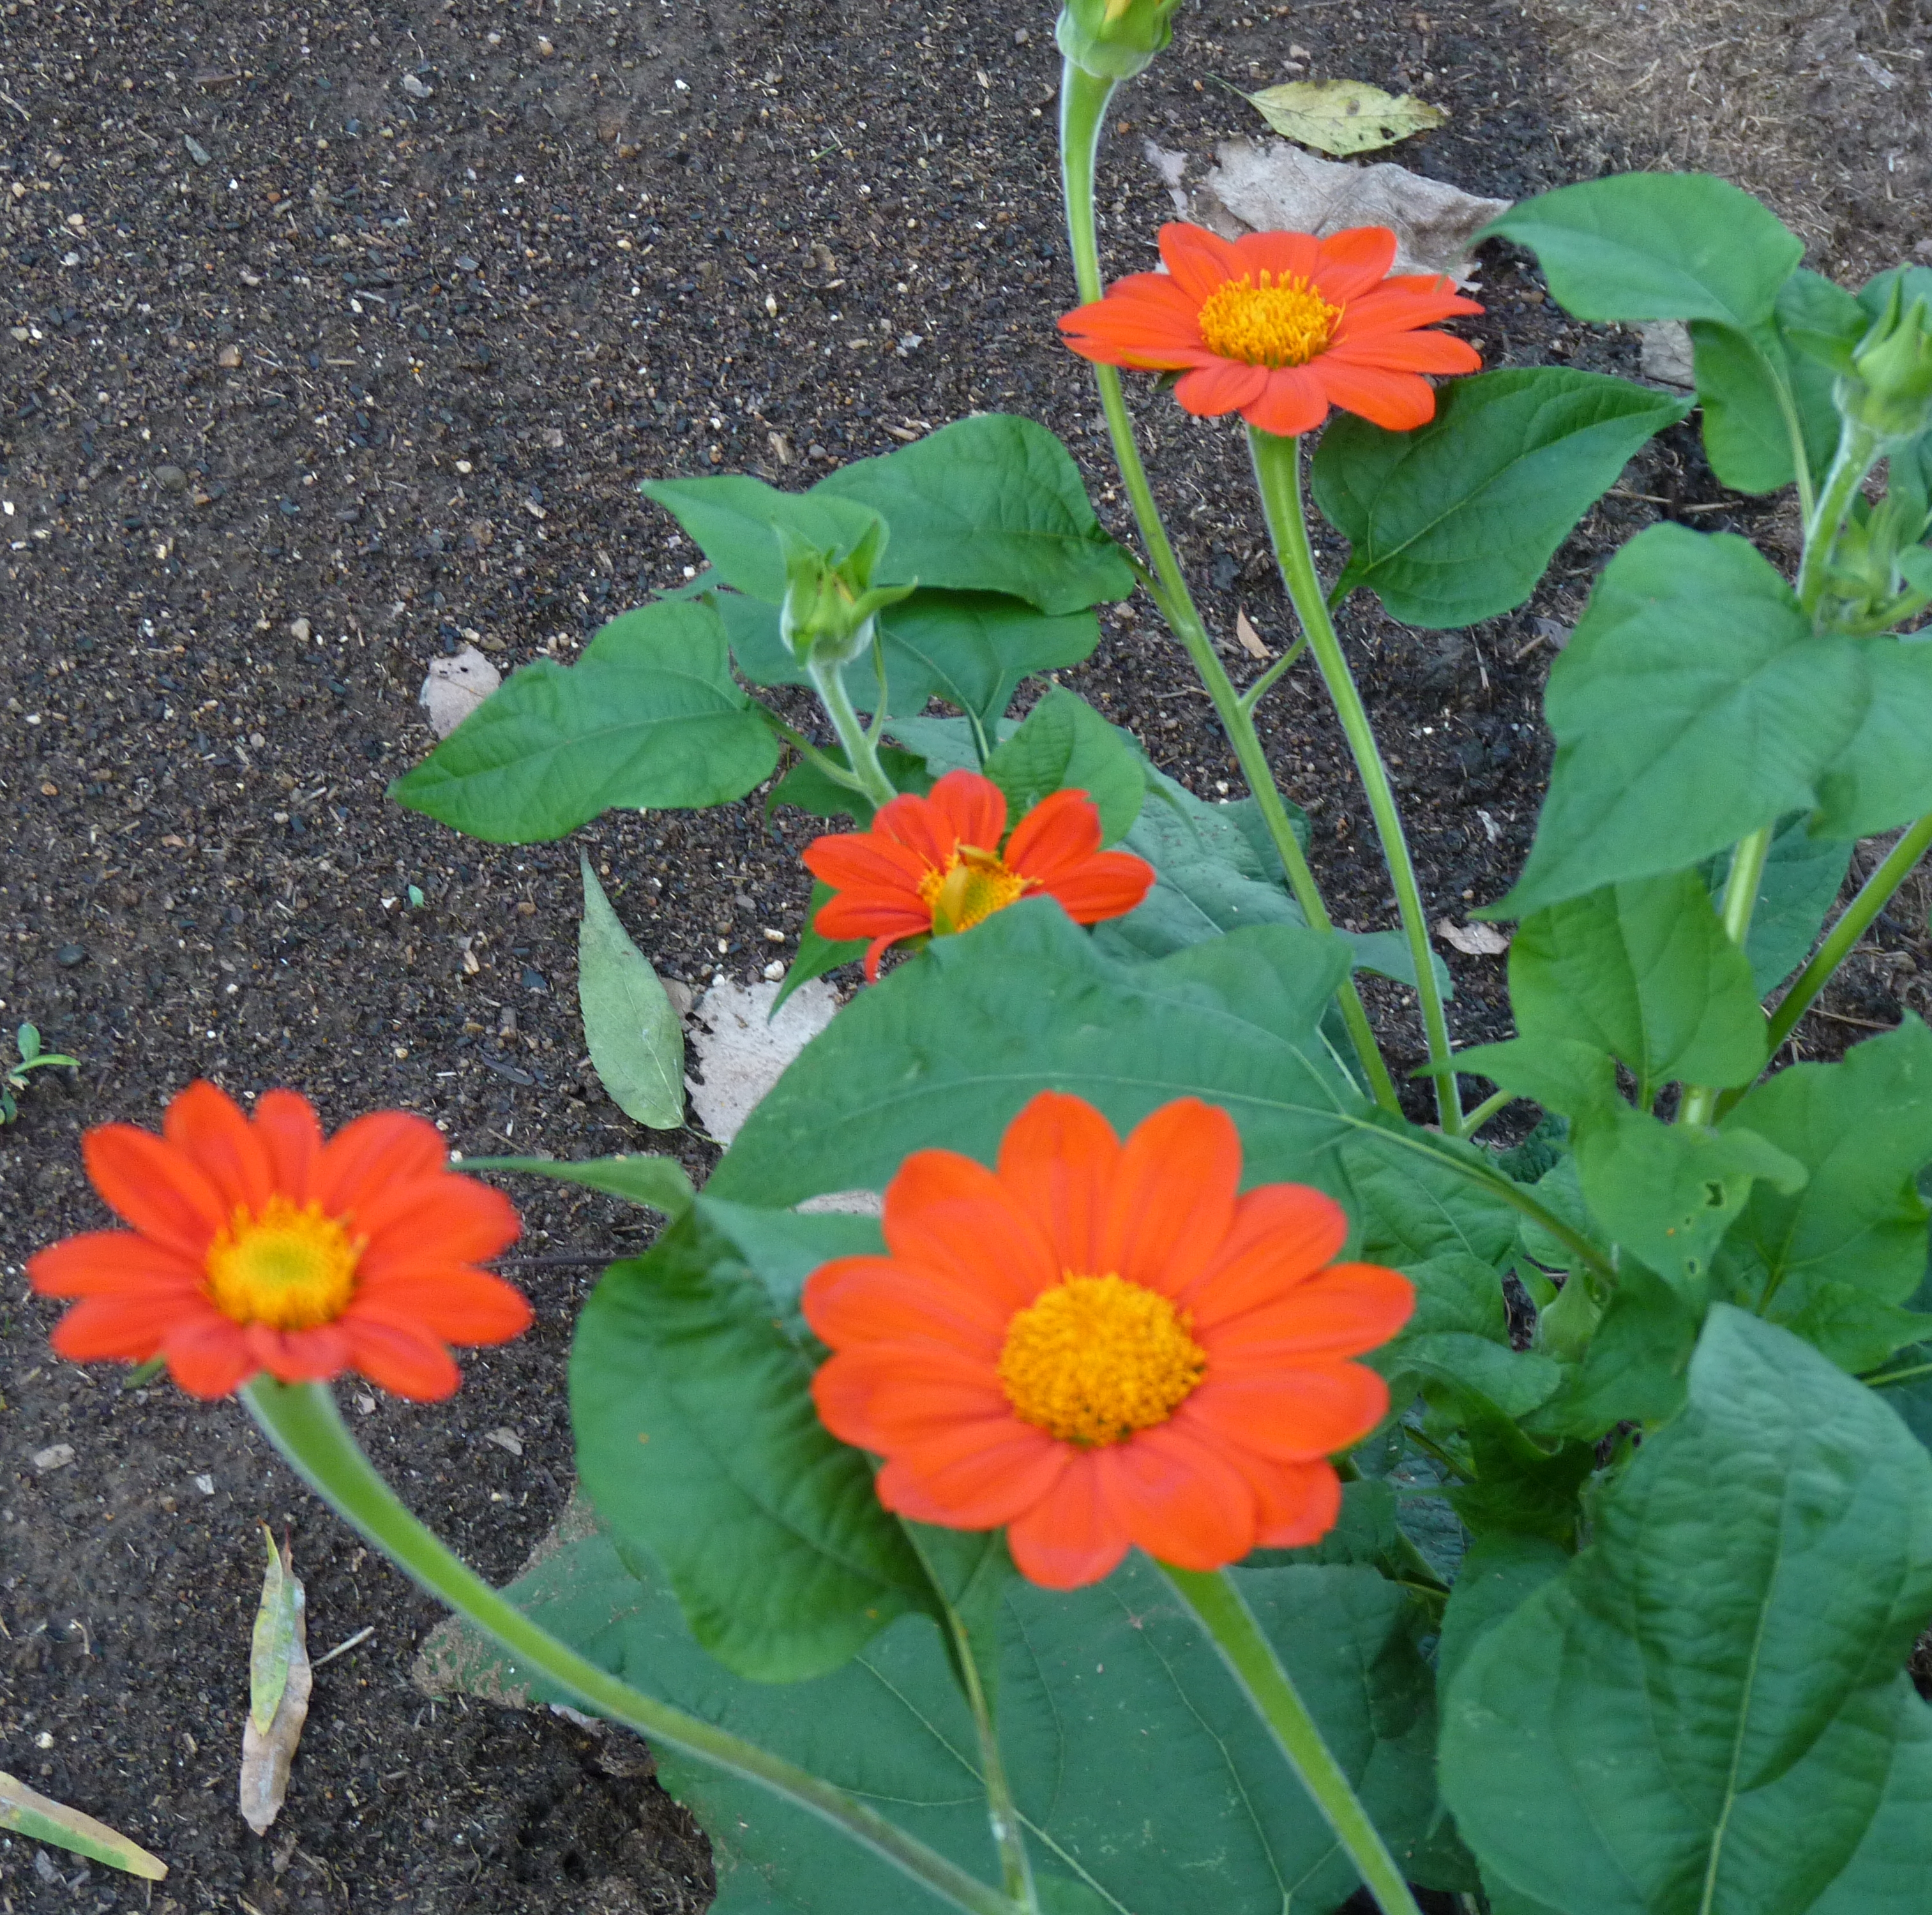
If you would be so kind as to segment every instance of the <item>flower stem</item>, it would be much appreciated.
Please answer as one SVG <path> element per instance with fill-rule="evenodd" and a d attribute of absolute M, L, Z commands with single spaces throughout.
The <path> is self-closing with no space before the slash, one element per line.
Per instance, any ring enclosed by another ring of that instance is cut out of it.
<path fill-rule="evenodd" d="M 1825 595 L 1830 563 L 1852 502 L 1882 451 L 1881 440 L 1868 428 L 1848 418 L 1842 425 L 1839 444 L 1823 487 L 1806 521 L 1804 547 L 1796 589 L 1802 610 L 1816 622 Z"/>
<path fill-rule="evenodd" d="M 1732 944 L 1742 949 L 1748 936 L 1772 835 L 1772 827 L 1766 825 L 1741 840 L 1735 848 L 1722 902 L 1720 919 L 1726 935 Z M 1680 1102 L 1676 1121 L 1680 1123 L 1708 1125 L 1714 1119 L 1720 1094 L 1718 1087 L 1702 1085 L 1686 1087 Z"/>
<path fill-rule="evenodd" d="M 1208 695 L 1273 843 L 1293 895 L 1311 928 L 1329 931 L 1334 925 L 1282 800 L 1253 723 L 1252 705 L 1244 705 L 1214 649 L 1164 526 L 1136 442 L 1118 370 L 1096 363 L 1093 370 L 1120 478 L 1153 568 L 1146 583 L 1160 612 L 1190 658 Z M 1102 297 L 1094 194 L 1096 146 L 1115 82 L 1094 76 L 1068 60 L 1063 68 L 1060 130 L 1063 188 L 1076 286 L 1083 303 Z M 1382 1107 L 1399 1114 L 1400 1101 L 1352 975 L 1336 993 L 1344 1023 L 1372 1096 Z"/>
<path fill-rule="evenodd" d="M 1464 1134 L 1460 1098 L 1450 1060 L 1450 1037 L 1421 895 L 1398 809 L 1374 734 L 1330 618 L 1310 544 L 1302 493 L 1300 440 L 1250 429 L 1248 435 L 1257 483 L 1282 577 L 1351 749 L 1377 828 L 1412 958 L 1431 1064 L 1438 1068 L 1434 1081 L 1442 1126 L 1452 1137 Z"/>
<path fill-rule="evenodd" d="M 1384 1915 L 1420 1915 L 1407 1883 L 1243 1597 L 1225 1572 L 1203 1572 L 1185 1570 L 1164 1563 L 1158 1566 L 1207 1633 L 1359 1872 Z"/>
<path fill-rule="evenodd" d="M 806 661 L 812 682 L 845 751 L 859 790 L 877 808 L 882 807 L 898 795 L 880 763 L 874 739 L 860 721 L 845 685 L 843 665 L 825 664 L 814 658 Z"/>
<path fill-rule="evenodd" d="M 944 1902 L 971 1915 L 1022 1915 L 1016 1904 L 834 1785 L 704 1721 L 643 1695 L 552 1637 L 477 1576 L 407 1510 L 354 1442 L 325 1385 L 283 1385 L 259 1374 L 240 1392 L 255 1419 L 296 1472 L 344 1518 L 420 1583 L 533 1671 L 540 1671 L 598 1713 L 628 1725 L 652 1740 L 753 1782 L 817 1815 L 924 1886 Z"/>
<path fill-rule="evenodd" d="M 946 1612 L 962 1683 L 976 1725 L 992 1833 L 1000 1858 L 1004 1890 L 1009 1899 L 1030 1915 L 1038 1915 L 1039 1905 L 1020 1818 L 1013 1799 L 998 1740 L 997 1728 L 964 1622 L 949 1604 Z"/>

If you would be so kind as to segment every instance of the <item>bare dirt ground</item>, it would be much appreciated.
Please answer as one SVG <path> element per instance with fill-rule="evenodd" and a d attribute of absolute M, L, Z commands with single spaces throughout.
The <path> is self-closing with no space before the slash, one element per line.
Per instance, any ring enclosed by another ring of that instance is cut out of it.
<path fill-rule="evenodd" d="M 386 784 L 429 744 L 414 697 L 428 663 L 474 637 L 502 667 L 572 650 L 608 616 L 682 579 L 694 556 L 634 490 L 645 477 L 745 469 L 790 485 L 980 408 L 1033 412 L 1072 444 L 1106 514 L 1118 514 L 1084 369 L 1057 346 L 1051 318 L 1072 297 L 1054 187 L 1052 16 L 1012 2 L 922 10 L 898 0 L 742 8 L 732 0 L 388 0 L 322 8 L 247 0 L 0 4 L 0 1020 L 30 1017 L 84 1068 L 31 1092 L 0 1160 L 0 1766 L 124 1829 L 172 1865 L 156 1890 L 0 1838 L 0 1911 L 695 1912 L 709 1894 L 704 1844 L 638 1764 L 556 1719 L 428 1702 L 409 1684 L 413 1647 L 437 1614 L 299 1491 L 231 1406 L 210 1410 L 52 1361 L 20 1271 L 35 1247 L 102 1219 L 78 1172 L 80 1129 L 113 1118 L 145 1122 L 189 1078 L 305 1089 L 332 1123 L 380 1104 L 423 1110 L 469 1152 L 526 1146 L 584 1156 L 640 1142 L 585 1070 L 574 1001 L 574 848 L 478 847 L 386 802 Z M 1119 99 L 1102 205 L 1111 270 L 1146 266 L 1166 198 L 1138 157 L 1142 135 L 1196 154 L 1252 124 L 1228 90 L 1310 70 L 1422 91 L 1454 117 L 1396 157 L 1477 192 L 1514 197 L 1632 160 L 1709 163 L 1765 190 L 1831 266 L 1866 268 L 1924 247 L 1928 23 L 1922 3 L 1840 13 L 1724 1 L 1700 52 L 1711 7 L 1307 2 L 1190 8 L 1176 51 Z M 1581 528 L 1530 607 L 1466 635 L 1408 634 L 1358 600 L 1347 633 L 1410 806 L 1429 896 L 1445 912 L 1498 894 L 1526 845 L 1543 768 L 1541 619 L 1572 622 L 1607 552 L 1659 511 L 1774 533 L 1775 514 L 1721 496 L 1686 430 L 1653 448 Z M 416 1410 L 370 1393 L 360 1428 L 418 1507 L 487 1575 L 510 1575 L 562 1504 L 570 1465 L 561 1365 L 593 1258 L 641 1242 L 636 1218 L 596 1198 L 523 1192 L 528 1235 L 506 1266 L 538 1307 L 530 1337 L 475 1359 L 453 1404 Z M 752 977 L 802 923 L 808 820 L 752 799 L 709 814 L 606 819 L 584 832 L 634 933 L 668 975 Z M 293 1525 L 314 1650 L 376 1632 L 322 1670 L 286 1812 L 266 1840 L 242 1826 L 232 1797 L 262 1520 Z M 1154 463 L 1216 631 L 1286 634 L 1237 433 L 1195 425 L 1144 391 Z M 1238 791 L 1228 756 L 1144 602 L 1117 610 L 1078 685 L 1203 796 Z M 1312 682 L 1299 672 L 1271 703 L 1270 749 L 1314 816 L 1316 866 L 1347 923 L 1391 922 L 1368 825 Z M 1518 262 L 1485 262 L 1485 358 L 1635 371 L 1634 340 L 1565 322 Z M 1826 1007 L 1850 1029 L 1924 1003 L 1922 900 Z M 1455 958 L 1462 1039 L 1506 1030 L 1501 962 Z M 1378 1003 L 1402 1057 L 1406 1013 L 1392 992 Z"/>

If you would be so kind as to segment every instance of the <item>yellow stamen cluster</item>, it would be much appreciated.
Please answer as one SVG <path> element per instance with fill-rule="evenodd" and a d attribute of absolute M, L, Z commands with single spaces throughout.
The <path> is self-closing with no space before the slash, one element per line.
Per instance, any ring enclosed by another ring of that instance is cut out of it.
<path fill-rule="evenodd" d="M 1289 274 L 1276 284 L 1270 271 L 1263 269 L 1256 285 L 1247 276 L 1226 282 L 1210 295 L 1200 309 L 1198 322 L 1203 343 L 1216 355 L 1250 364 L 1268 367 L 1300 366 L 1326 349 L 1342 310 L 1325 300 L 1306 280 Z"/>
<path fill-rule="evenodd" d="M 932 911 L 935 936 L 962 932 L 1016 901 L 1028 888 L 1028 880 L 1010 870 L 995 853 L 962 844 L 957 847 L 943 869 L 930 870 L 918 886 L 921 901 Z"/>
<path fill-rule="evenodd" d="M 364 1240 L 350 1237 L 340 1223 L 312 1203 L 300 1209 L 284 1196 L 274 1195 L 258 1215 L 240 1206 L 212 1242 L 206 1257 L 209 1295 L 217 1308 L 237 1323 L 261 1323 L 282 1329 L 306 1329 L 338 1317 L 355 1293 L 355 1275 Z"/>
<path fill-rule="evenodd" d="M 1011 1319 L 997 1368 L 1000 1383 L 1016 1416 L 1059 1439 L 1088 1447 L 1115 1443 L 1166 1421 L 1199 1383 L 1206 1369 L 1207 1354 L 1191 1336 L 1191 1318 L 1158 1293 L 1112 1274 L 1069 1275 Z"/>

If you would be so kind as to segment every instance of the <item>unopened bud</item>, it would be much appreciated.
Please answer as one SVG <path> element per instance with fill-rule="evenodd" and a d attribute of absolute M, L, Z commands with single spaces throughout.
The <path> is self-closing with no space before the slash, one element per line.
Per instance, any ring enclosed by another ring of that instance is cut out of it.
<path fill-rule="evenodd" d="M 1055 32 L 1060 51 L 1074 64 L 1097 78 L 1118 81 L 1131 78 L 1142 71 L 1169 44 L 1179 0 L 1065 0 Z"/>
<path fill-rule="evenodd" d="M 780 613 L 781 636 L 789 650 L 802 661 L 838 667 L 859 656 L 872 644 L 877 613 L 906 597 L 916 588 L 912 584 L 872 588 L 870 577 L 885 544 L 884 522 L 877 520 L 845 553 L 812 546 L 782 528 L 777 530 L 786 565 L 788 584 Z"/>
<path fill-rule="evenodd" d="M 1923 296 L 1905 306 L 1902 280 L 1894 283 L 1886 311 L 1873 325 L 1852 353 L 1850 371 L 1838 382 L 1836 397 L 1840 411 L 1888 442 L 1903 443 L 1932 428 L 1932 315 Z"/>

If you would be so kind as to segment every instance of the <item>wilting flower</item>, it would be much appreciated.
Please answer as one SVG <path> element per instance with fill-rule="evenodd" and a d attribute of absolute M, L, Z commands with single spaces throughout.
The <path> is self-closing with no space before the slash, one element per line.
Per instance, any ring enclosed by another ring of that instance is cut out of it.
<path fill-rule="evenodd" d="M 1230 242 L 1199 226 L 1172 222 L 1162 227 L 1159 244 L 1167 271 L 1133 274 L 1115 283 L 1102 298 L 1064 316 L 1058 322 L 1072 350 L 1090 360 L 1133 369 L 1181 372 L 1174 395 L 1186 410 L 1204 416 L 1238 412 L 1255 428 L 1281 436 L 1299 435 L 1320 426 L 1332 405 L 1396 431 L 1414 429 L 1434 417 L 1434 391 L 1424 375 L 1474 372 L 1481 363 L 1474 347 L 1448 334 L 1420 330 L 1451 316 L 1482 311 L 1440 275 L 1389 275 L 1396 242 L 1388 229 L 1364 226 L 1321 238 L 1292 232 L 1254 232 Z"/>
<path fill-rule="evenodd" d="M 326 1142 L 308 1101 L 285 1089 L 262 1095 L 252 1121 L 223 1091 L 202 1080 L 184 1089 L 166 1107 L 162 1135 L 116 1123 L 86 1133 L 83 1154 L 95 1191 L 131 1229 L 81 1234 L 52 1245 L 31 1260 L 30 1282 L 40 1294 L 80 1298 L 52 1331 L 53 1348 L 73 1360 L 166 1359 L 175 1380 L 193 1396 L 218 1398 L 261 1370 L 287 1383 L 323 1380 L 351 1368 L 399 1395 L 423 1401 L 448 1396 L 460 1380 L 446 1344 L 499 1344 L 526 1329 L 532 1312 L 518 1291 L 475 1265 L 505 1249 L 520 1230 L 516 1210 L 499 1191 L 448 1170 L 446 1142 L 431 1123 L 401 1111 L 376 1112 L 352 1122 Z"/>
<path fill-rule="evenodd" d="M 976 772 L 958 769 L 940 778 L 928 796 L 902 795 L 880 808 L 868 832 L 820 836 L 802 854 L 806 867 L 836 892 L 814 920 L 818 933 L 830 940 L 869 939 L 865 975 L 875 979 L 884 951 L 904 939 L 957 934 L 1034 892 L 1054 897 L 1076 922 L 1087 925 L 1124 915 L 1138 907 L 1155 880 L 1152 867 L 1131 853 L 1102 851 L 1099 810 L 1084 791 L 1060 790 L 1040 801 L 1006 838 L 1007 802 L 997 784 Z"/>
<path fill-rule="evenodd" d="M 1333 1263 L 1348 1227 L 1340 1206 L 1312 1188 L 1276 1183 L 1236 1195 L 1242 1161 L 1239 1136 L 1226 1113 L 1190 1098 L 1156 1110 L 1122 1144 L 1102 1116 L 1078 1098 L 1045 1092 L 1006 1130 L 994 1170 L 948 1150 L 922 1150 L 907 1159 L 885 1194 L 885 1256 L 842 1258 L 815 1271 L 802 1295 L 808 1321 L 834 1353 L 814 1380 L 820 1417 L 842 1440 L 884 1457 L 877 1488 L 886 1506 L 914 1520 L 969 1530 L 1006 1526 L 1015 1563 L 1034 1582 L 1068 1589 L 1104 1578 L 1133 1545 L 1182 1568 L 1210 1570 L 1264 1546 L 1302 1546 L 1331 1528 L 1340 1509 L 1340 1483 L 1328 1458 L 1368 1434 L 1388 1406 L 1382 1378 L 1347 1359 L 1390 1339 L 1410 1316 L 1414 1293 L 1404 1277 L 1376 1265 Z"/>

